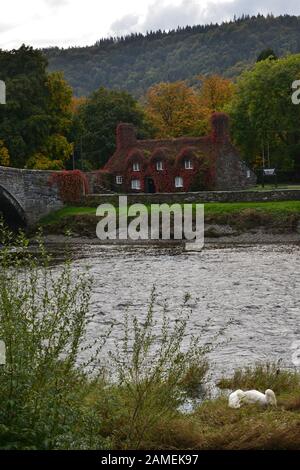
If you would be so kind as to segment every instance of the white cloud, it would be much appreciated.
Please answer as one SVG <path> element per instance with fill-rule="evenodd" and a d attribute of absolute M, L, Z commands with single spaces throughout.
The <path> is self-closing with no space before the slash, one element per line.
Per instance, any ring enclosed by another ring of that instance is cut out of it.
<path fill-rule="evenodd" d="M 16 25 L 12 23 L 8 24 L 10 23 L 0 22 L 0 33 L 3 33 L 12 29 L 16 27 Z"/>
<path fill-rule="evenodd" d="M 271 12 L 275 15 L 285 13 L 300 15 L 300 0 L 252 0 L 251 4 L 248 0 L 112 0 L 14 0 L 10 0 L 1 5 L 1 18 L 0 29 L 1 33 L 0 48 L 17 48 L 24 42 L 37 47 L 54 46 L 89 45 L 101 38 L 113 34 L 122 35 L 132 32 L 144 32 L 150 29 L 170 29 L 179 26 L 217 22 L 229 19 L 234 15 L 264 13 Z"/>
<path fill-rule="evenodd" d="M 275 15 L 285 14 L 300 14 L 300 5 L 299 0 L 252 0 L 251 3 L 247 0 L 209 0 L 205 1 L 199 0 L 180 0 L 179 2 L 168 0 L 152 0 L 148 7 L 147 12 L 142 22 L 136 22 L 140 31 L 144 32 L 150 30 L 164 29 L 166 30 L 188 25 L 213 23 L 225 21 L 232 19 L 235 15 L 238 17 L 244 14 L 254 15 L 258 13 L 266 14 L 271 13 Z M 121 19 L 118 23 L 122 23 Z"/>
<path fill-rule="evenodd" d="M 149 7 L 147 15 L 142 26 L 144 31 L 149 30 L 176 28 L 178 26 L 185 26 L 189 24 L 194 24 L 200 22 L 204 9 L 198 2 L 186 0 L 176 4 L 159 0 L 155 0 Z"/>
<path fill-rule="evenodd" d="M 121 35 L 125 35 L 129 33 L 138 29 L 139 18 L 140 17 L 134 14 L 129 14 L 113 22 L 110 28 L 112 35 L 121 36 Z"/>
<path fill-rule="evenodd" d="M 66 5 L 68 2 L 68 0 L 44 0 L 46 4 L 47 4 L 51 7 L 57 7 L 55 8 L 60 7 Z"/>

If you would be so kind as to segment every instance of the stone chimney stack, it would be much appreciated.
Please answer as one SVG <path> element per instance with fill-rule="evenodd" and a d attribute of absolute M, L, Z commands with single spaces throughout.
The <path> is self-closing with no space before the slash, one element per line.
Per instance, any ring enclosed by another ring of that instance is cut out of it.
<path fill-rule="evenodd" d="M 229 140 L 230 140 L 229 131 L 229 117 L 226 113 L 216 112 L 212 115 L 211 119 L 212 129 L 211 134 L 212 140 L 216 143 L 222 144 L 223 143 Z"/>
<path fill-rule="evenodd" d="M 116 130 L 117 138 L 117 150 L 126 149 L 127 149 L 136 145 L 136 140 L 135 129 L 133 125 L 128 123 L 120 123 L 117 127 L 117 132 Z"/>

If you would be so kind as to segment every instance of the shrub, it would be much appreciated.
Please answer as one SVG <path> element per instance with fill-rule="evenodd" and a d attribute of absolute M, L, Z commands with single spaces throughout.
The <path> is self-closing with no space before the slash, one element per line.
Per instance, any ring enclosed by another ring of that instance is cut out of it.
<path fill-rule="evenodd" d="M 164 422 L 173 423 L 179 416 L 178 407 L 184 403 L 189 393 L 189 388 L 192 384 L 194 388 L 204 383 L 208 367 L 205 358 L 206 347 L 200 347 L 198 339 L 192 338 L 190 343 L 184 349 L 184 342 L 189 315 L 187 309 L 187 297 L 178 316 L 179 320 L 172 327 L 167 317 L 166 312 L 167 307 L 163 306 L 162 317 L 162 324 L 159 328 L 154 317 L 154 311 L 156 299 L 155 291 L 153 290 L 148 311 L 143 322 L 139 322 L 137 318 L 126 315 L 124 323 L 124 335 L 121 341 L 116 344 L 115 352 L 110 354 L 112 365 L 116 373 L 116 385 L 107 391 L 107 399 L 105 410 L 109 408 L 116 411 L 110 414 L 110 425 L 114 438 L 114 447 L 121 448 L 149 448 L 153 442 L 159 443 L 158 429 Z M 189 375 L 192 369 L 197 373 L 192 381 Z"/>
<path fill-rule="evenodd" d="M 0 251 L 0 339 L 6 343 L 6 364 L 0 367 L 0 449 L 39 449 L 100 447 L 104 445 L 97 432 L 99 424 L 92 408 L 85 406 L 85 396 L 97 377 L 92 378 L 86 366 L 97 362 L 101 344 L 89 344 L 85 342 L 85 335 L 89 320 L 87 316 L 89 305 L 91 280 L 87 274 L 72 276 L 71 264 L 67 260 L 57 273 L 51 266 L 51 259 L 46 253 L 41 240 L 39 240 L 38 255 L 33 254 L 28 245 L 28 241 L 21 234 L 15 240 L 0 222 L 0 242 L 3 246 Z M 83 348 L 87 359 L 83 365 L 77 365 Z"/>
<path fill-rule="evenodd" d="M 79 170 L 65 171 L 57 172 L 53 174 L 50 178 L 49 183 L 51 185 L 56 184 L 58 188 L 61 199 L 66 203 L 73 203 L 80 202 L 82 198 L 85 194 L 89 192 L 89 186 L 88 181 L 84 173 Z"/>

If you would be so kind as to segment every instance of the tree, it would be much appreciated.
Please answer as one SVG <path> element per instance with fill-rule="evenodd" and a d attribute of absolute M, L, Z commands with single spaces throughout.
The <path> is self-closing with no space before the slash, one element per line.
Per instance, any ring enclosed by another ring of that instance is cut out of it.
<path fill-rule="evenodd" d="M 150 136 L 152 131 L 150 126 L 147 122 L 143 110 L 132 96 L 126 92 L 109 90 L 102 87 L 95 92 L 82 104 L 78 107 L 78 114 L 75 113 L 76 126 L 77 130 L 81 134 L 77 137 L 76 148 L 76 156 L 81 159 L 80 167 L 85 170 L 96 169 L 104 165 L 106 162 L 115 151 L 116 137 L 116 128 L 119 122 L 129 122 L 136 126 L 138 137 L 143 138 Z"/>
<path fill-rule="evenodd" d="M 248 162 L 252 163 L 256 160 L 258 155 L 264 155 L 267 162 L 269 156 L 271 166 L 276 166 L 281 169 L 300 168 L 300 132 L 298 124 L 300 120 L 300 106 L 294 105 L 291 99 L 292 91 L 291 86 L 294 81 L 300 78 L 300 55 L 292 55 L 275 61 L 269 59 L 256 63 L 252 70 L 244 73 L 238 81 L 237 90 L 231 103 L 227 110 L 231 116 L 233 136 L 240 147 L 244 157 Z"/>
<path fill-rule="evenodd" d="M 52 131 L 55 133 L 64 133 L 68 131 L 71 125 L 72 114 L 73 94 L 71 88 L 64 79 L 63 74 L 58 72 L 54 72 L 48 75 L 46 84 L 48 92 L 48 112 L 51 117 L 51 121 Z"/>
<path fill-rule="evenodd" d="M 81 105 L 85 104 L 87 100 L 86 97 L 78 97 L 72 96 L 71 107 L 72 112 L 73 114 L 77 113 Z"/>
<path fill-rule="evenodd" d="M 54 134 L 49 136 L 45 143 L 40 152 L 35 153 L 27 162 L 26 167 L 29 168 L 45 170 L 53 170 L 64 169 L 66 165 L 66 161 L 70 158 L 73 150 L 73 145 L 69 143 L 65 137 L 58 134 Z"/>
<path fill-rule="evenodd" d="M 257 62 L 263 61 L 267 59 L 276 60 L 278 59 L 277 55 L 275 53 L 272 48 L 269 48 L 265 49 L 259 54 L 257 58 Z"/>
<path fill-rule="evenodd" d="M 61 138 L 66 138 L 71 124 L 71 109 L 72 89 L 66 84 L 61 73 L 46 74 L 47 62 L 41 51 L 23 45 L 20 49 L 11 51 L 0 51 L 0 78 L 6 81 L 7 93 L 7 105 L 0 107 L 0 139 L 4 140 L 8 149 L 12 166 L 25 167 L 35 154 L 43 154 L 51 136 L 61 135 Z M 55 160 L 57 156 L 48 152 L 46 158 Z"/>
<path fill-rule="evenodd" d="M 163 82 L 182 80 L 194 81 L 194 77 L 200 74 L 210 75 L 218 73 L 227 77 L 237 77 L 241 72 L 252 65 L 260 51 L 268 45 L 275 51 L 280 51 L 281 56 L 292 53 L 300 52 L 300 17 L 283 15 L 277 17 L 251 16 L 244 15 L 235 21 L 225 22 L 219 25 L 214 24 L 189 26 L 175 30 L 150 32 L 131 37 L 103 39 L 88 47 L 50 48 L 45 51 L 48 58 L 51 70 L 63 70 L 77 96 L 86 96 L 102 85 L 108 88 L 125 90 L 137 97 L 142 97 L 150 86 Z"/>
<path fill-rule="evenodd" d="M 3 140 L 0 140 L 0 165 L 5 166 L 9 166 L 10 162 L 10 159 L 8 149 L 7 149 Z"/>
<path fill-rule="evenodd" d="M 206 131 L 208 111 L 202 107 L 198 95 L 192 88 L 187 86 L 185 82 L 179 81 L 171 83 L 161 83 L 150 88 L 146 96 L 146 112 L 148 117 L 155 127 L 157 137 L 177 137 L 185 135 L 201 135 Z"/>
<path fill-rule="evenodd" d="M 0 108 L 0 138 L 5 141 L 10 154 L 12 166 L 24 166 L 27 158 L 31 153 L 35 151 L 43 141 L 45 137 L 49 123 L 47 116 L 43 111 L 47 106 L 47 98 L 45 84 L 47 78 L 46 73 L 46 61 L 42 54 L 26 46 L 22 46 L 20 49 L 11 51 L 0 51 L 0 62 L 1 78 L 6 81 L 7 99 L 7 104 Z"/>
<path fill-rule="evenodd" d="M 207 108 L 211 113 L 216 112 L 223 111 L 226 104 L 228 104 L 232 98 L 234 93 L 234 84 L 230 80 L 217 75 L 213 75 L 205 77 L 201 76 L 198 77 L 201 82 L 200 97 L 200 103 L 203 108 Z"/>
<path fill-rule="evenodd" d="M 62 170 L 64 169 L 64 165 L 63 161 L 51 159 L 44 154 L 39 152 L 32 155 L 32 157 L 28 160 L 27 164 L 27 168 L 41 170 Z"/>

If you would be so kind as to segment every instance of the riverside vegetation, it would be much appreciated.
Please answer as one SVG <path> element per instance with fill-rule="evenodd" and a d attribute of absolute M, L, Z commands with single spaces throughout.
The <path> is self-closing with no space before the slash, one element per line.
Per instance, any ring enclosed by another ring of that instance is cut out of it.
<path fill-rule="evenodd" d="M 37 249 L 33 250 L 22 233 L 15 237 L 0 223 L 0 337 L 6 344 L 6 364 L 0 367 L 0 449 L 152 449 L 295 449 L 300 447 L 300 376 L 296 373 L 281 370 L 280 364 L 258 365 L 234 373 L 232 378 L 221 378 L 217 385 L 221 391 L 218 398 L 212 399 L 206 385 L 209 369 L 207 358 L 208 346 L 201 343 L 201 338 L 192 338 L 187 346 L 185 342 L 189 318 L 189 295 L 184 299 L 178 315 L 179 320 L 174 325 L 169 322 L 166 305 L 162 305 L 153 289 L 147 311 L 141 321 L 128 313 L 124 315 L 124 338 L 105 355 L 103 347 L 112 329 L 104 331 L 99 341 L 88 343 L 86 336 L 91 317 L 89 310 L 92 280 L 87 272 L 81 275 L 74 272 L 69 258 L 56 270 L 39 234 L 37 238 Z M 278 409 L 263 409 L 252 406 L 234 410 L 227 407 L 227 388 L 273 388 L 278 398 Z M 187 412 L 183 406 L 188 398 L 197 398 L 201 395 L 202 401 L 196 400 L 193 411 Z"/>

